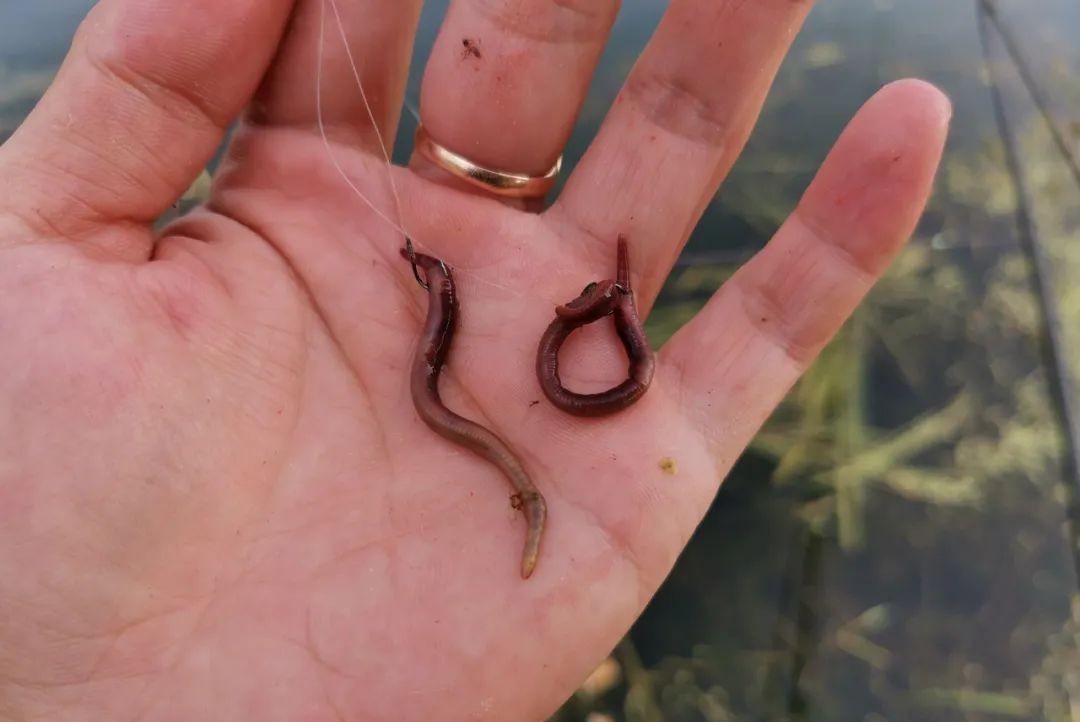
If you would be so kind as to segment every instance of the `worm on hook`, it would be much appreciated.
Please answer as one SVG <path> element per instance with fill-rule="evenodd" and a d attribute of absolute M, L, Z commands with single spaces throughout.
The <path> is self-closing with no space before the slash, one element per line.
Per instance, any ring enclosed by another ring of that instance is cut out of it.
<path fill-rule="evenodd" d="M 438 388 L 440 374 L 447 360 L 457 323 L 458 303 L 453 276 L 448 266 L 439 259 L 415 252 L 410 243 L 400 252 L 413 266 L 418 282 L 428 291 L 429 305 L 425 325 L 413 363 L 410 379 L 413 402 L 420 417 L 435 433 L 474 452 L 500 469 L 513 486 L 512 505 L 524 514 L 527 524 L 527 534 L 521 562 L 521 576 L 528 579 L 536 566 L 547 513 L 545 500 L 533 483 L 517 457 L 505 443 L 491 431 L 450 411 L 442 402 Z M 417 268 L 423 271 L 423 281 Z"/>
<path fill-rule="evenodd" d="M 627 408 L 640 399 L 649 388 L 655 371 L 655 358 L 636 310 L 630 279 L 628 250 L 626 238 L 621 235 L 618 240 L 617 278 L 589 284 L 575 300 L 556 308 L 556 317 L 542 336 L 537 353 L 536 371 L 543 393 L 557 408 L 574 415 L 588 417 L 606 416 Z M 593 394 L 579 394 L 566 389 L 560 381 L 558 354 L 564 342 L 576 329 L 604 318 L 613 314 L 615 329 L 627 353 L 629 364 L 627 380 L 609 390 Z"/>

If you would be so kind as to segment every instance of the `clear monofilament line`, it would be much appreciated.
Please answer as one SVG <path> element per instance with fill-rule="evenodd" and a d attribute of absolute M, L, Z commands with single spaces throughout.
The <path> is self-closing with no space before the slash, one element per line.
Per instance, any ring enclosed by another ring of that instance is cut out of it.
<path fill-rule="evenodd" d="M 366 112 L 376 137 L 387 168 L 389 186 L 394 199 L 398 220 L 397 228 L 408 238 L 409 234 L 405 228 L 400 198 L 393 176 L 393 167 L 390 152 L 365 91 L 354 55 L 350 46 L 342 17 L 336 0 L 327 0 L 333 10 L 339 33 L 352 72 Z"/>
<path fill-rule="evenodd" d="M 316 91 L 316 115 L 319 132 L 328 156 L 338 173 L 359 198 L 375 213 L 404 236 L 408 238 L 408 233 L 401 224 L 391 219 L 368 198 L 355 184 L 341 165 L 333 151 L 326 131 L 322 99 L 322 88 L 324 57 L 326 8 L 328 1 L 334 10 L 337 21 L 340 25 L 342 21 L 338 13 L 335 0 L 322 0 L 320 14 L 320 35 L 317 54 Z M 373 124 L 388 167 L 389 183 L 396 201 L 399 218 L 401 214 L 400 204 L 392 175 L 392 168 L 378 126 L 374 121 L 374 117 L 361 85 L 360 92 Z M 360 81 L 351 52 L 346 41 L 346 50 L 355 73 L 358 85 Z M 345 38 L 344 30 L 342 26 L 342 37 Z"/>
<path fill-rule="evenodd" d="M 401 234 L 404 240 L 411 239 L 417 246 L 433 253 L 431 246 L 408 232 L 405 227 L 400 197 L 393 175 L 393 165 L 387 145 L 363 86 L 358 68 L 336 0 L 320 0 L 320 34 L 317 55 L 316 94 L 316 115 L 319 132 L 326 152 L 332 164 L 349 188 L 380 218 Z M 368 118 L 380 147 L 387 173 L 387 178 L 399 220 L 395 221 L 379 208 L 352 180 L 336 156 L 326 131 L 322 100 L 322 88 L 325 38 L 326 32 L 325 24 L 327 4 L 332 10 L 349 64 Z M 520 290 L 499 284 L 482 277 L 478 274 L 456 267 L 455 271 L 458 276 L 470 278 L 479 284 L 498 289 L 515 297 L 526 296 Z M 419 122 L 419 113 L 406 103 L 410 111 Z"/>

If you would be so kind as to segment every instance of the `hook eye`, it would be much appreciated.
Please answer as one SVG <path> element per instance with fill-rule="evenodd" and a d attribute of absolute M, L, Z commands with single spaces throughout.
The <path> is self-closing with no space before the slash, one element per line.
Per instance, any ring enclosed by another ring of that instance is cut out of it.
<path fill-rule="evenodd" d="M 410 237 L 406 237 L 406 254 L 411 265 L 414 277 L 419 285 L 425 290 L 429 290 L 430 286 L 421 276 L 417 265 L 415 248 L 412 240 Z"/>

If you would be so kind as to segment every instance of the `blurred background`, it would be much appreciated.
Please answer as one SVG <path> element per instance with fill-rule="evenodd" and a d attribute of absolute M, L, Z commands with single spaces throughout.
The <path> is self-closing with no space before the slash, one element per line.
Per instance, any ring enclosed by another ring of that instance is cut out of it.
<path fill-rule="evenodd" d="M 911 246 L 758 436 L 732 473 L 686 553 L 638 623 L 552 722 L 721 722 L 1080 721 L 1080 468 L 1080 282 L 1080 123 L 1080 0 L 821 0 L 780 74 L 750 146 L 704 216 L 648 324 L 656 346 L 696 312 L 736 266 L 760 248 L 786 217 L 848 118 L 881 84 L 910 74 L 927 78 L 947 91 L 956 105 L 954 128 L 933 200 Z M 0 4 L 0 141 L 10 134 L 47 86 L 90 0 L 3 0 Z M 661 0 L 626 0 L 566 158 L 577 160 L 665 8 Z M 409 97 L 416 104 L 420 71 L 447 1 L 429 0 L 424 12 Z M 407 112 L 396 153 L 406 158 L 415 121 Z M 207 175 L 194 185 L 179 210 L 200 200 L 209 185 Z"/>

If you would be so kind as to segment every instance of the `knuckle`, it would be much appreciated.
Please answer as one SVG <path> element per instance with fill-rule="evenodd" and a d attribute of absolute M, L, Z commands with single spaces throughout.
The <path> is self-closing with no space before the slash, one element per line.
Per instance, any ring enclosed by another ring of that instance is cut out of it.
<path fill-rule="evenodd" d="M 717 102 L 677 75 L 644 71 L 633 73 L 628 80 L 625 91 L 628 99 L 639 112 L 655 125 L 672 134 L 711 146 L 721 146 L 733 122 L 731 106 Z"/>
<path fill-rule="evenodd" d="M 612 24 L 619 8 L 620 0 L 531 0 L 509 3 L 504 0 L 473 0 L 473 7 L 497 27 L 515 36 L 548 43 L 585 43 L 602 39 Z"/>

